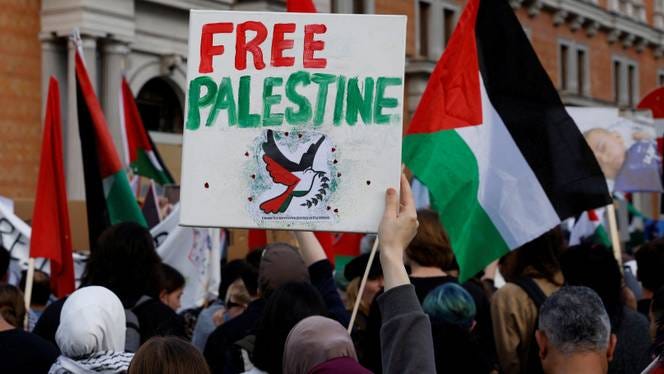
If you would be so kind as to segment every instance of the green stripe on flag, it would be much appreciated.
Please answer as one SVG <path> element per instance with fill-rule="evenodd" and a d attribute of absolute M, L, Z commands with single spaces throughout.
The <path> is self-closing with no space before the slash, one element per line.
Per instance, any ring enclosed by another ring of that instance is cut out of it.
<path fill-rule="evenodd" d="M 105 192 L 106 202 L 109 213 L 111 224 L 115 224 L 123 222 L 134 222 L 147 228 L 147 223 L 140 209 L 130 185 L 126 174 L 123 169 L 104 179 Z"/>
<path fill-rule="evenodd" d="M 163 170 L 159 170 L 152 162 L 150 158 L 144 149 L 139 148 L 137 151 L 137 157 L 136 161 L 132 162 L 130 166 L 135 173 L 144 177 L 152 179 L 157 183 L 162 185 L 174 183 Z"/>
<path fill-rule="evenodd" d="M 473 276 L 494 260 L 507 253 L 509 248 L 478 200 L 479 178 L 478 164 L 471 150 L 455 130 L 423 134 L 416 134 L 405 136 L 403 146 L 403 160 L 408 167 L 429 189 L 434 208 L 439 214 L 440 219 L 451 240 L 451 244 L 461 271 L 460 278 L 462 282 Z"/>

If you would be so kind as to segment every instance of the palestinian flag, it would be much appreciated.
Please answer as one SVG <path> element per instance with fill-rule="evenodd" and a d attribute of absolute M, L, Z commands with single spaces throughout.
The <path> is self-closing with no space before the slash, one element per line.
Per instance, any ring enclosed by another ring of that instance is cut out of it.
<path fill-rule="evenodd" d="M 514 249 L 540 236 L 566 219 L 590 209 L 606 205 L 611 201 L 604 177 L 595 158 L 575 124 L 566 112 L 557 92 L 539 61 L 511 7 L 506 0 L 469 0 L 444 54 L 434 70 L 404 139 L 404 161 L 416 177 L 428 187 L 434 207 L 450 237 L 464 280 L 482 270 L 487 264 Z"/>
<path fill-rule="evenodd" d="M 599 208 L 597 209 L 592 209 L 582 213 L 580 217 L 574 221 L 574 225 L 570 233 L 569 245 L 571 246 L 580 244 L 589 240 L 595 243 L 600 244 L 608 248 L 613 247 L 608 233 L 600 218 L 604 216 L 605 208 Z"/>
<path fill-rule="evenodd" d="M 123 78 L 121 86 L 121 90 L 120 105 L 121 113 L 120 117 L 122 122 L 121 126 L 123 133 L 124 147 L 127 152 L 126 164 L 130 166 L 132 170 L 135 174 L 149 178 L 162 185 L 174 183 L 174 179 L 164 164 L 158 152 L 144 126 L 132 93 L 127 81 Z"/>
<path fill-rule="evenodd" d="M 64 297 L 75 290 L 75 281 L 71 234 L 63 162 L 63 150 L 59 87 L 58 81 L 54 77 L 50 77 L 40 159 L 40 163 L 30 239 L 30 257 L 48 258 L 50 262 L 50 279 L 52 292 L 59 298 Z"/>
<path fill-rule="evenodd" d="M 76 49 L 75 56 L 78 123 L 81 142 L 85 184 L 89 237 L 91 248 L 93 248 L 99 235 L 110 225 L 122 222 L 131 221 L 148 227 L 136 200 L 127 176 L 123 168 L 116 150 L 103 113 L 90 81 L 84 62 L 80 48 Z"/>

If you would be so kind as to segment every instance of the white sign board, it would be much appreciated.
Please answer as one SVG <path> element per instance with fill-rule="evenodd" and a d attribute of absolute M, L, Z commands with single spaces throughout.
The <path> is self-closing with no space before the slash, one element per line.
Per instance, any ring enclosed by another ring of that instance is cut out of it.
<path fill-rule="evenodd" d="M 399 187 L 401 151 L 406 16 L 383 16 L 207 11 L 191 11 L 189 33 L 188 86 L 184 136 L 181 196 L 181 224 L 195 226 L 290 229 L 361 232 L 375 232 L 382 214 L 386 187 Z"/>

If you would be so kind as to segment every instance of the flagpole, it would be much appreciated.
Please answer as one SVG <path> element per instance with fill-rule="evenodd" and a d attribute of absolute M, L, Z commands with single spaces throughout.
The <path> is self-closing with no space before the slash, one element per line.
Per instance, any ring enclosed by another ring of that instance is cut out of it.
<path fill-rule="evenodd" d="M 370 254 L 367 265 L 364 272 L 363 278 L 362 278 L 353 309 L 350 321 L 347 329 L 349 334 L 351 333 L 359 308 L 368 277 L 375 255 L 377 251 L 379 241 L 377 236 L 372 247 Z"/>
<path fill-rule="evenodd" d="M 614 256 L 622 272 L 622 254 L 619 236 L 616 216 L 615 207 L 613 203 L 612 203 L 607 206 L 607 211 L 609 223 L 609 227 Z"/>
<path fill-rule="evenodd" d="M 35 264 L 35 260 L 32 256 L 29 259 L 28 269 L 26 277 L 26 281 L 24 299 L 26 312 L 25 317 L 23 322 L 24 324 L 24 330 L 27 331 L 29 326 L 29 313 L 31 301 L 33 282 L 34 278 Z"/>

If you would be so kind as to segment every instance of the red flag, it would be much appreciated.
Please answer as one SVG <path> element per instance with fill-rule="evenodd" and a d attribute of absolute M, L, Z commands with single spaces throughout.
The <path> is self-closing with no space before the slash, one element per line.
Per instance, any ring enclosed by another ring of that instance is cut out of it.
<path fill-rule="evenodd" d="M 264 248 L 267 244 L 267 234 L 266 230 L 254 229 L 250 229 L 248 235 L 248 247 L 250 252 L 259 249 Z"/>
<path fill-rule="evenodd" d="M 315 6 L 312 0 L 287 0 L 287 11 L 289 12 L 312 13 L 316 13 L 317 11 Z"/>
<path fill-rule="evenodd" d="M 66 296 L 74 291 L 75 285 L 71 236 L 64 176 L 62 142 L 62 133 L 59 90 L 57 80 L 51 76 L 49 83 L 49 87 L 41 153 L 40 165 L 32 223 L 32 231 L 30 243 L 30 256 L 50 259 L 52 292 L 58 297 Z"/>

